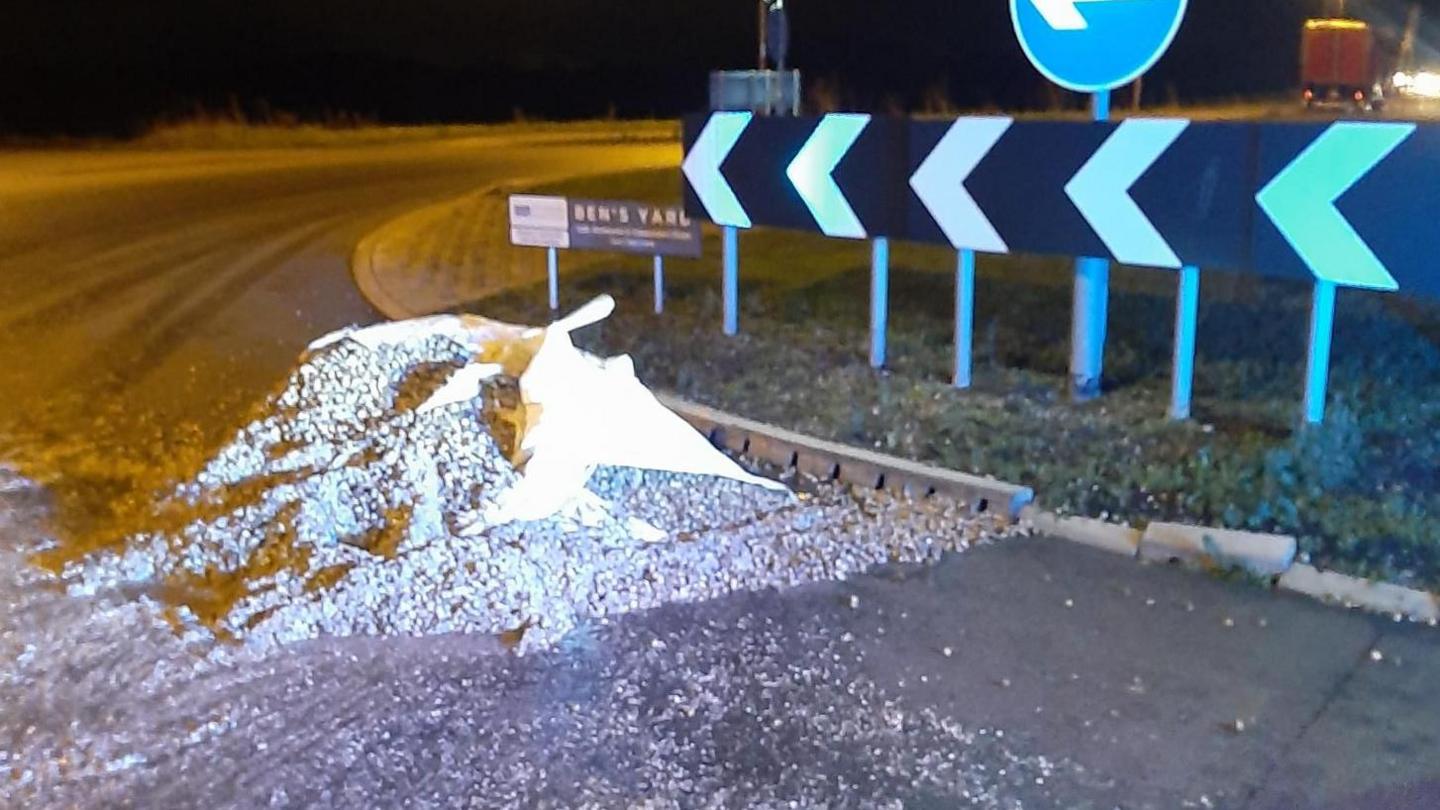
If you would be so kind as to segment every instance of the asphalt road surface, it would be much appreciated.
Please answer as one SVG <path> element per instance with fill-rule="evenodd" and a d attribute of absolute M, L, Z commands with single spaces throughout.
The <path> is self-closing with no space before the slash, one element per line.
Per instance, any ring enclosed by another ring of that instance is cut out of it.
<path fill-rule="evenodd" d="M 396 214 L 504 179 L 625 170 L 635 165 L 678 160 L 678 146 L 654 129 L 639 131 L 651 141 L 619 146 L 599 131 L 573 135 L 500 136 L 355 147 L 177 153 L 110 150 L 0 154 L 0 383 L 6 416 L 23 421 L 19 435 L 69 440 L 79 433 L 101 431 L 121 449 L 151 454 L 161 445 L 143 426 L 186 424 L 211 443 L 235 427 L 244 409 L 278 380 L 307 341 L 337 327 L 379 319 L 357 292 L 349 277 L 350 253 L 362 235 Z"/>
<path fill-rule="evenodd" d="M 13 664 L 0 672 L 0 805 L 164 807 L 1061 807 L 1427 808 L 1440 805 L 1440 719 L 1432 693 L 1440 667 L 1434 633 L 1184 572 L 1151 568 L 1037 537 L 972 551 L 934 568 L 887 571 L 853 581 L 668 608 L 579 632 L 562 650 L 522 659 L 497 654 L 489 639 L 319 643 L 271 659 L 195 669 L 191 654 L 113 599 L 75 600 L 25 585 L 0 587 L 0 650 Z M 34 509 L 50 507 L 72 522 L 227 435 L 315 335 L 376 317 L 350 284 L 347 259 L 359 238 L 392 215 L 505 178 L 621 169 L 677 147 L 492 138 L 319 150 L 204 153 L 35 153 L 0 155 L 0 455 L 48 487 L 39 493 L 0 475 L 0 536 L 34 530 Z M 65 779 L 76 763 L 58 758 L 38 781 L 11 758 L 32 738 L 63 740 L 78 728 L 108 737 L 85 779 Z M 24 565 L 0 543 L 0 566 L 13 573 Z"/>

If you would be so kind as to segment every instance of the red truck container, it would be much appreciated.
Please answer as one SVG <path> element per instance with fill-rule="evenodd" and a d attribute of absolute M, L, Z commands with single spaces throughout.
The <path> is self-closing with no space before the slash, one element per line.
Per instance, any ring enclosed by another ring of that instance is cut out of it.
<path fill-rule="evenodd" d="M 1383 101 L 1378 91 L 1374 37 L 1368 25 L 1362 21 L 1350 19 L 1311 19 L 1306 22 L 1302 37 L 1301 68 L 1302 95 L 1307 106 L 1326 104 L 1352 105 L 1365 109 L 1379 106 Z"/>

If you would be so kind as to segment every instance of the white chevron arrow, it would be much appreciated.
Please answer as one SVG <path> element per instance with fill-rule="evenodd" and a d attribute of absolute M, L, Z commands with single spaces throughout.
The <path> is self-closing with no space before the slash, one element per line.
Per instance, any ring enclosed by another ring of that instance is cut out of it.
<path fill-rule="evenodd" d="M 1190 124 L 1186 119 L 1129 119 L 1122 123 L 1065 187 L 1066 192 L 1077 208 L 1117 260 L 1125 264 L 1179 269 L 1183 264 L 1174 251 L 1130 196 L 1130 190 L 1139 179 L 1180 136 Z"/>
<path fill-rule="evenodd" d="M 957 119 L 911 178 L 910 185 L 955 248 L 994 253 L 1009 253 L 1009 248 L 964 185 L 970 175 L 1014 122 L 1009 117 L 970 117 Z"/>
<path fill-rule="evenodd" d="M 823 118 L 787 169 L 787 175 L 826 236 L 864 239 L 868 234 L 833 177 L 835 169 L 871 121 L 869 114 L 829 114 Z"/>
<path fill-rule="evenodd" d="M 689 181 L 713 222 L 718 225 L 741 228 L 751 228 L 751 220 L 720 168 L 754 117 L 752 112 L 718 112 L 713 114 L 682 163 L 682 171 Z"/>
<path fill-rule="evenodd" d="M 1088 22 L 1080 12 L 1078 4 L 1085 3 L 1121 2 L 1123 0 L 1030 0 L 1036 10 L 1051 28 L 1058 31 L 1078 31 L 1087 30 L 1089 26 Z"/>

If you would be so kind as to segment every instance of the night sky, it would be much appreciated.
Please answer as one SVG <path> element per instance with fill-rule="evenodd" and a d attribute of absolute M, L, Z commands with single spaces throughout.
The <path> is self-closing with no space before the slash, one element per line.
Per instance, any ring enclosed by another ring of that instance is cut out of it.
<path fill-rule="evenodd" d="M 714 67 L 751 67 L 755 57 L 755 12 L 752 0 L 252 0 L 10 0 L 0 37 L 0 131 L 30 133 L 127 134 L 162 116 L 183 116 L 199 106 L 221 111 L 234 103 L 250 117 L 281 109 L 311 119 L 342 111 L 385 122 L 508 120 L 518 112 L 537 117 L 673 115 L 705 106 L 706 73 Z M 845 106 L 876 111 L 915 110 L 940 97 L 959 107 L 995 105 L 1016 109 L 1048 106 L 1057 96 L 1025 62 L 1010 27 L 1007 0 L 790 0 L 793 33 L 792 58 L 812 88 L 820 85 Z M 1325 12 L 1328 0 L 1192 0 L 1190 14 L 1172 51 L 1145 81 L 1146 102 L 1210 100 L 1288 91 L 1296 82 L 1299 28 L 1304 18 Z M 1410 0 L 1351 0 L 1349 10 L 1394 37 L 1403 23 Z M 1440 0 L 1426 0 L 1421 41 L 1440 45 Z"/>

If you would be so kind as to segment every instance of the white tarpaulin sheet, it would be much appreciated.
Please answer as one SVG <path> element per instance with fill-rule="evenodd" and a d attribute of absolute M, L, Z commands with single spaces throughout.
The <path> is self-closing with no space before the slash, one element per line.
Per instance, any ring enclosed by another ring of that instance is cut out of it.
<path fill-rule="evenodd" d="M 352 340 L 373 350 L 379 346 L 443 336 L 469 346 L 476 354 L 475 362 L 458 371 L 420 407 L 422 411 L 468 404 L 481 394 L 483 380 L 502 373 L 518 378 L 525 413 L 517 420 L 519 457 L 523 460 L 521 483 L 502 497 L 498 514 L 485 515 L 484 524 L 544 519 L 581 500 L 591 473 L 599 465 L 629 467 L 727 478 L 777 491 L 788 489 L 781 483 L 749 474 L 713 446 L 689 424 L 663 406 L 637 378 L 629 356 L 602 359 L 576 349 L 570 332 L 605 319 L 614 311 L 615 302 L 605 295 L 546 328 L 519 326 L 472 316 L 439 316 L 341 331 L 314 342 L 312 352 L 340 340 Z"/>

